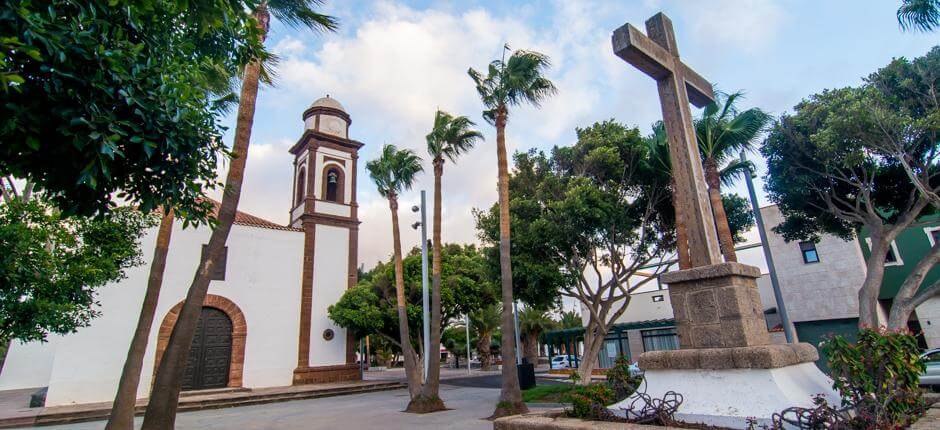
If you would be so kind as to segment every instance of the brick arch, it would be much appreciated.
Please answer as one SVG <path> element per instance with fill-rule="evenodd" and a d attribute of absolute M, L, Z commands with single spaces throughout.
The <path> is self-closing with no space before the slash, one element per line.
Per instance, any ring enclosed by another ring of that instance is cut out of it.
<path fill-rule="evenodd" d="M 228 387 L 242 387 L 247 329 L 246 320 L 242 311 L 234 302 L 220 295 L 207 294 L 202 307 L 210 307 L 218 309 L 225 313 L 232 320 L 232 349 L 229 370 Z M 184 302 L 179 302 L 167 312 L 159 329 L 154 370 L 155 375 L 182 307 Z"/>

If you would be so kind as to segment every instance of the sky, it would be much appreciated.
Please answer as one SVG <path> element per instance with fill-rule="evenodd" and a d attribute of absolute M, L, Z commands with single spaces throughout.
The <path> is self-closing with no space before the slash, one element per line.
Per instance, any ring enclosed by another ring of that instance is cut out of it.
<path fill-rule="evenodd" d="M 559 91 L 539 108 L 524 106 L 511 110 L 507 133 L 508 151 L 544 150 L 576 143 L 575 129 L 612 118 L 647 133 L 661 114 L 654 81 L 613 54 L 610 39 L 613 30 L 628 22 L 643 30 L 645 20 L 661 10 L 673 20 L 681 59 L 722 91 L 745 91 L 740 108 L 760 107 L 778 117 L 802 99 L 821 90 L 860 84 L 862 78 L 897 57 L 919 57 L 940 41 L 940 33 L 901 32 L 894 17 L 898 1 L 883 0 L 697 1 L 644 0 L 616 1 L 381 1 L 329 0 L 321 11 L 340 19 L 338 32 L 326 34 L 286 27 L 274 21 L 267 44 L 279 57 L 277 86 L 260 89 L 240 210 L 286 225 L 291 199 L 292 156 L 287 151 L 303 134 L 302 112 L 315 100 L 327 94 L 342 103 L 351 117 L 350 137 L 366 144 L 360 151 L 358 194 L 360 225 L 359 263 L 368 269 L 391 254 L 391 223 L 387 202 L 378 195 L 363 166 L 387 143 L 414 150 L 425 158 L 425 173 L 419 177 L 414 189 L 401 195 L 403 248 L 419 245 L 419 234 L 406 226 L 418 218 L 407 209 L 417 202 L 422 188 L 431 196 L 433 176 L 424 141 L 438 109 L 472 118 L 487 140 L 444 169 L 442 234 L 444 242 L 478 242 L 471 209 L 489 207 L 497 200 L 495 130 L 481 118 L 483 107 L 466 70 L 471 67 L 481 70 L 501 55 L 503 45 L 546 53 L 553 62 L 547 74 Z M 224 139 L 231 145 L 235 115 L 224 120 L 231 129 Z M 757 154 L 750 154 L 762 174 L 764 164 Z M 731 191 L 746 197 L 743 181 Z M 768 203 L 760 191 L 761 205 Z"/>

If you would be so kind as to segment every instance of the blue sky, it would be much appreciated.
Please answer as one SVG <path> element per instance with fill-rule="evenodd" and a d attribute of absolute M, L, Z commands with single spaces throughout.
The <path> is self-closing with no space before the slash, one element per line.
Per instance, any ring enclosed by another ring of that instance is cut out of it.
<path fill-rule="evenodd" d="M 475 242 L 471 208 L 487 207 L 496 200 L 495 131 L 479 116 L 482 108 L 466 71 L 469 66 L 480 69 L 499 55 L 504 42 L 516 49 L 534 49 L 550 55 L 554 63 L 548 74 L 560 91 L 540 109 L 523 107 L 512 112 L 506 138 L 511 150 L 545 149 L 574 144 L 576 128 L 611 118 L 646 131 L 661 115 L 653 81 L 612 54 L 610 32 L 628 21 L 641 29 L 645 20 L 660 10 L 673 19 L 682 60 L 723 91 L 745 90 L 747 97 L 739 107 L 757 106 L 779 116 L 803 98 L 824 89 L 860 84 L 861 78 L 899 56 L 918 57 L 940 41 L 940 33 L 901 33 L 895 18 L 896 0 L 795 1 L 658 1 L 342 1 L 333 0 L 323 10 L 339 18 L 341 26 L 337 33 L 321 34 L 287 28 L 275 21 L 267 45 L 280 55 L 278 86 L 261 88 L 240 209 L 285 224 L 290 200 L 291 156 L 286 151 L 302 134 L 301 114 L 312 101 L 328 93 L 343 104 L 353 119 L 349 136 L 366 144 L 359 154 L 363 162 L 372 159 L 383 144 L 392 143 L 424 153 L 423 142 L 437 108 L 472 117 L 488 139 L 454 165 L 445 165 L 443 235 L 446 242 Z M 358 196 L 360 207 L 360 262 L 369 267 L 390 253 L 391 235 L 387 204 L 378 197 L 366 174 L 360 168 Z M 422 175 L 415 191 L 403 195 L 403 208 L 417 201 L 417 188 L 431 190 L 431 174 Z M 419 243 L 417 233 L 403 232 L 404 247 Z M 410 222 L 411 213 L 402 213 L 403 222 Z M 736 191 L 744 195 L 742 183 Z"/>

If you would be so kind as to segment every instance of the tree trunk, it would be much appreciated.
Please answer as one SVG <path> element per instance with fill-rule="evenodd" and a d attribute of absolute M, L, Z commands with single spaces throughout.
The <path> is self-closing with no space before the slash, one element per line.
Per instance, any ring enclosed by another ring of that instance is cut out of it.
<path fill-rule="evenodd" d="M 515 333 L 513 314 L 513 290 L 510 251 L 511 253 L 509 198 L 509 178 L 507 152 L 505 142 L 505 128 L 507 115 L 505 105 L 500 105 L 497 109 L 496 123 L 497 139 L 498 177 L 500 244 L 500 265 L 502 298 L 503 306 L 501 318 L 501 354 L 503 359 L 502 374 L 502 383 L 499 401 L 493 415 L 495 417 L 525 413 L 528 409 L 522 399 L 516 366 Z"/>
<path fill-rule="evenodd" d="M 201 260 L 157 371 L 141 430 L 172 430 L 174 426 L 182 380 L 189 351 L 214 268 L 216 259 L 224 247 L 234 220 L 240 196 L 248 152 L 258 89 L 261 66 L 260 61 L 254 60 L 246 66 L 241 90 L 231 162 L 227 175 L 225 188 L 217 216 L 218 223 L 212 232 L 207 247 L 206 258 Z M 267 30 L 270 17 L 265 3 L 261 3 L 253 13 L 261 26 L 262 42 Z"/>
<path fill-rule="evenodd" d="M 906 329 L 911 314 L 919 303 L 922 303 L 923 299 L 918 301 L 914 298 L 920 296 L 919 292 L 924 293 L 926 292 L 922 285 L 924 280 L 933 267 L 940 261 L 940 243 L 933 246 L 929 253 L 922 258 L 915 266 L 913 270 L 908 274 L 895 297 L 891 307 L 887 327 L 890 330 L 897 330 Z"/>
<path fill-rule="evenodd" d="M 481 371 L 487 371 L 491 369 L 490 345 L 492 341 L 490 333 L 482 334 L 478 337 L 477 348 L 481 365 Z"/>
<path fill-rule="evenodd" d="M 594 324 L 589 324 L 585 331 L 584 344 L 585 349 L 582 355 L 578 370 L 580 378 L 578 385 L 586 385 L 590 384 L 593 370 L 596 366 L 598 354 L 605 340 L 606 332 L 594 334 L 594 330 L 601 330 L 590 326 Z"/>
<path fill-rule="evenodd" d="M 526 332 L 526 338 L 523 343 L 524 349 L 524 356 L 528 362 L 534 365 L 534 366 L 538 364 L 538 339 L 539 333 L 534 331 Z"/>
<path fill-rule="evenodd" d="M 675 210 L 676 233 L 677 249 L 677 257 L 680 270 L 692 268 L 688 240 L 687 226 L 681 210 Z M 670 181 L 672 201 L 674 202 L 674 208 L 677 201 L 676 186 L 675 178 L 671 177 Z"/>
<path fill-rule="evenodd" d="M 712 208 L 714 220 L 718 236 L 720 248 L 727 262 L 736 262 L 737 260 L 734 248 L 734 241 L 728 223 L 721 196 L 720 187 L 720 177 L 716 161 L 712 158 L 706 158 L 703 163 L 710 201 Z"/>
<path fill-rule="evenodd" d="M 105 428 L 107 430 L 133 430 L 133 425 L 138 388 L 141 375 L 144 357 L 160 294 L 174 220 L 173 209 L 165 210 L 158 230 L 153 258 L 149 274 L 148 282 L 137 325 L 129 348 L 110 416 Z"/>
<path fill-rule="evenodd" d="M 418 394 L 421 388 L 421 376 L 417 371 L 415 364 L 410 358 L 417 355 L 413 350 L 411 343 L 404 288 L 403 265 L 402 258 L 397 196 L 391 193 L 388 198 L 392 218 L 395 282 L 397 309 L 399 324 L 399 336 L 404 356 L 404 366 L 410 395 L 412 399 Z"/>
<path fill-rule="evenodd" d="M 425 405 L 415 405 L 415 412 L 429 412 L 447 409 L 439 397 L 440 375 L 440 365 L 441 317 L 441 305 L 442 241 L 441 237 L 442 199 L 442 193 L 441 189 L 444 159 L 439 156 L 433 160 L 434 170 L 434 202 L 432 244 L 432 276 L 431 295 L 429 351 L 424 351 L 428 358 L 428 365 L 427 376 L 419 397 Z M 410 411 L 412 405 L 408 405 Z"/>
<path fill-rule="evenodd" d="M 891 241 L 884 239 L 884 233 L 872 231 L 871 238 L 871 252 L 866 264 L 866 276 L 858 293 L 859 309 L 859 328 L 878 328 L 878 299 L 884 274 L 884 263 Z"/>

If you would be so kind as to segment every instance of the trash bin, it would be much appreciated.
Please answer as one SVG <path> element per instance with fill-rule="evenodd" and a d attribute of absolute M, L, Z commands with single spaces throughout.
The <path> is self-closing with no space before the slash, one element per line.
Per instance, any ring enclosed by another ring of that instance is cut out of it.
<path fill-rule="evenodd" d="M 520 389 L 525 390 L 536 386 L 535 372 L 534 371 L 535 367 L 532 363 L 524 362 L 521 364 L 517 365 L 517 370 L 520 387 Z"/>

